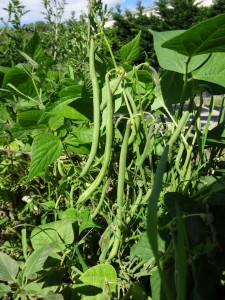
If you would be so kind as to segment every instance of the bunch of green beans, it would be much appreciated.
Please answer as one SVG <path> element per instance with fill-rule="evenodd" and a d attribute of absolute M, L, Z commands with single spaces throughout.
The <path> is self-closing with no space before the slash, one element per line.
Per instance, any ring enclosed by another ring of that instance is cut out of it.
<path fill-rule="evenodd" d="M 89 198 L 94 191 L 98 188 L 105 176 L 105 175 L 110 163 L 111 153 L 112 144 L 113 138 L 113 112 L 112 97 L 109 80 L 109 73 L 107 73 L 105 77 L 105 81 L 107 90 L 107 108 L 106 106 L 107 112 L 107 119 L 106 134 L 106 138 L 104 155 L 104 159 L 103 164 L 100 171 L 98 175 L 94 181 L 89 187 L 89 188 L 82 193 L 77 202 L 77 204 L 85 203 Z"/>

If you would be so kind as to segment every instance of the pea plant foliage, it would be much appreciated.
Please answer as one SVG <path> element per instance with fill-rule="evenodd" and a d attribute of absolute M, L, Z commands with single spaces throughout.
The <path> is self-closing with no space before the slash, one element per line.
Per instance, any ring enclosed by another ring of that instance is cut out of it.
<path fill-rule="evenodd" d="M 96 17 L 90 6 L 90 36 L 87 42 L 87 57 L 84 73 L 79 79 L 74 76 L 73 65 L 65 63 L 63 70 L 55 68 L 55 61 L 45 53 L 40 37 L 35 30 L 21 53 L 25 62 L 11 66 L 0 66 L 0 146 L 0 174 L 4 179 L 1 184 L 1 206 L 4 213 L 0 220 L 3 241 L 0 248 L 0 296 L 5 299 L 220 299 L 224 296 L 225 249 L 224 244 L 224 174 L 225 170 L 223 161 L 225 141 L 224 128 L 225 57 L 225 13 L 185 30 L 162 32 L 149 31 L 154 41 L 154 47 L 160 68 L 159 73 L 146 62 L 136 66 L 140 51 L 141 30 L 134 39 L 120 49 L 119 54 L 115 57 L 101 22 L 101 15 Z M 209 109 L 204 125 L 201 118 L 202 108 L 206 105 L 205 92 L 211 95 L 207 98 Z M 217 97 L 219 100 L 219 114 L 216 124 L 212 117 Z"/>

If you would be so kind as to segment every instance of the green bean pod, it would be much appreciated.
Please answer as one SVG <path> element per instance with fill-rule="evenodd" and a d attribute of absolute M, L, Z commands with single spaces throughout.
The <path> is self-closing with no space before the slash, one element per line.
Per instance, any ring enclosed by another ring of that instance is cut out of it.
<path fill-rule="evenodd" d="M 116 80 L 115 81 L 112 87 L 111 86 L 111 91 L 112 95 L 114 95 L 118 88 L 121 82 L 125 72 L 123 71 L 125 70 L 121 70 L 120 74 Z M 100 106 L 100 109 L 102 112 L 105 108 L 107 104 L 107 100 L 105 99 L 104 98 Z"/>
<path fill-rule="evenodd" d="M 93 121 L 94 119 L 93 135 L 91 149 L 88 159 L 79 177 L 83 177 L 88 171 L 95 158 L 98 148 L 99 141 L 100 127 L 100 93 L 98 80 L 95 68 L 95 46 L 94 41 L 95 40 L 91 39 L 90 46 L 90 54 L 89 59 L 90 71 L 90 75 L 92 84 L 93 94 Z"/>
<path fill-rule="evenodd" d="M 88 199 L 91 195 L 98 187 L 104 178 L 110 162 L 111 156 L 113 136 L 113 113 L 112 96 L 109 81 L 109 74 L 106 74 L 105 79 L 107 90 L 107 115 L 106 136 L 106 142 L 104 154 L 104 159 L 102 167 L 97 177 L 94 181 L 89 187 L 79 198 L 77 202 L 78 204 L 83 203 L 88 200 Z"/>
<path fill-rule="evenodd" d="M 128 145 L 128 141 L 129 139 L 131 126 L 130 121 L 128 121 L 126 127 L 126 129 L 123 141 L 120 155 L 119 168 L 118 180 L 117 197 L 117 205 L 116 224 L 116 228 L 113 246 L 111 250 L 109 255 L 108 260 L 110 260 L 116 256 L 118 252 L 122 236 L 122 229 L 121 231 L 123 220 L 123 204 L 124 192 L 124 188 L 126 169 L 127 155 Z"/>

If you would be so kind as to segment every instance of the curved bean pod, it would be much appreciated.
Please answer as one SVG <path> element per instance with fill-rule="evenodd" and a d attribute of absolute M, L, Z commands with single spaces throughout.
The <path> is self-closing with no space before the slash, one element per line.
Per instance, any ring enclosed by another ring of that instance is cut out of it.
<path fill-rule="evenodd" d="M 130 134 L 131 125 L 129 119 L 126 126 L 126 129 L 123 141 L 120 155 L 119 168 L 118 180 L 117 197 L 117 205 L 116 224 L 116 228 L 113 246 L 111 250 L 109 255 L 108 260 L 110 260 L 116 256 L 118 252 L 122 236 L 122 230 L 121 230 L 123 219 L 123 207 L 124 187 L 126 170 L 127 154 L 128 146 L 128 142 Z"/>
<path fill-rule="evenodd" d="M 105 79 L 107 90 L 107 115 L 106 136 L 106 142 L 104 155 L 104 159 L 102 167 L 97 177 L 94 181 L 89 187 L 79 198 L 77 202 L 78 204 L 83 203 L 88 200 L 88 199 L 92 193 L 96 190 L 104 178 L 111 159 L 111 150 L 113 138 L 113 113 L 112 96 L 109 81 L 109 74 L 106 74 Z"/>
<path fill-rule="evenodd" d="M 79 177 L 83 177 L 88 171 L 90 167 L 93 162 L 97 152 L 99 142 L 100 126 L 100 96 L 99 85 L 97 76 L 95 68 L 95 46 L 94 41 L 95 40 L 91 39 L 90 46 L 90 54 L 89 59 L 90 71 L 90 75 L 92 84 L 93 94 L 93 121 L 94 119 L 93 135 L 91 149 L 88 159 Z"/>

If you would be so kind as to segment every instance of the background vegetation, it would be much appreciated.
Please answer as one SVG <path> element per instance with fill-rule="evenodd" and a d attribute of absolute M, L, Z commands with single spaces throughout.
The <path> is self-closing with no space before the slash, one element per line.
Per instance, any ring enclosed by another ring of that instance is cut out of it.
<path fill-rule="evenodd" d="M 69 20 L 62 22 L 65 1 L 43 0 L 46 22 L 22 25 L 21 20 L 27 9 L 17 0 L 10 0 L 8 8 L 8 22 L 1 28 L 0 59 L 0 194 L 0 298 L 9 299 L 223 299 L 225 294 L 224 281 L 225 268 L 224 201 L 224 118 L 225 14 L 221 14 L 222 2 L 217 0 L 210 8 L 200 8 L 191 1 L 160 1 L 156 3 L 160 16 L 144 17 L 141 1 L 137 3 L 138 14 L 135 18 L 128 10 L 124 16 L 118 7 L 113 16 L 116 22 L 112 28 L 104 28 L 109 13 L 100 0 L 88 1 L 88 15 L 83 15 L 76 21 L 74 13 Z M 208 115 L 202 124 L 201 114 L 205 103 L 204 91 L 210 94 Z M 216 122 L 211 118 L 218 94 L 220 99 L 219 115 Z"/>

